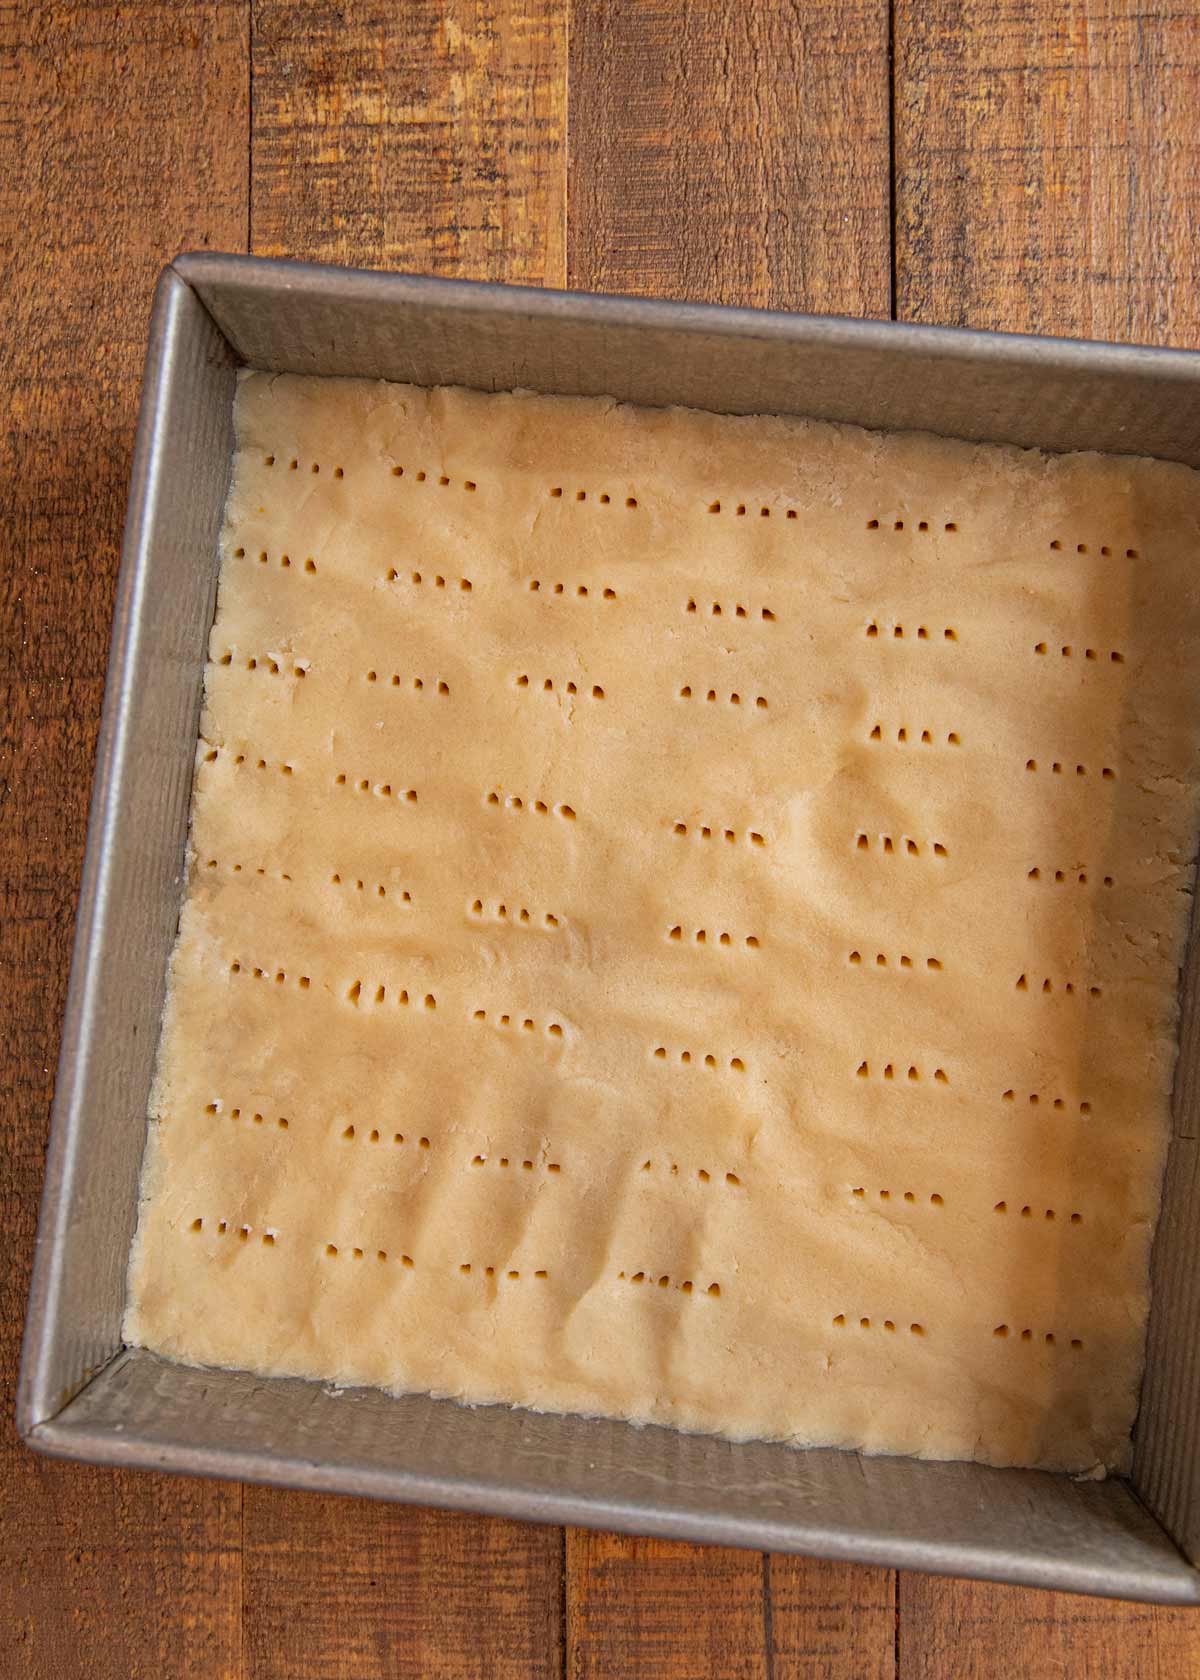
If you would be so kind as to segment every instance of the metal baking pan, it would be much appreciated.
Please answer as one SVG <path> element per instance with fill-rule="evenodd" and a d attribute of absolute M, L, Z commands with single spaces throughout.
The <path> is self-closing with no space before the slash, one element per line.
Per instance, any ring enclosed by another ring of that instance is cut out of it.
<path fill-rule="evenodd" d="M 182 256 L 162 274 L 154 306 L 19 1394 L 19 1430 L 33 1448 L 59 1456 L 236 1478 L 1179 1604 L 1200 1604 L 1200 1184 L 1199 942 L 1193 933 L 1183 985 L 1183 1032 L 1164 1208 L 1154 1252 L 1150 1346 L 1131 1478 L 1081 1483 L 1065 1476 L 688 1436 L 653 1427 L 454 1403 L 179 1366 L 121 1344 L 120 1324 L 166 967 L 178 920 L 198 712 L 233 444 L 232 404 L 237 366 L 505 390 L 515 387 L 736 412 L 776 412 L 1028 445 L 1150 454 L 1200 467 L 1200 354 L 555 293 L 204 254 Z"/>

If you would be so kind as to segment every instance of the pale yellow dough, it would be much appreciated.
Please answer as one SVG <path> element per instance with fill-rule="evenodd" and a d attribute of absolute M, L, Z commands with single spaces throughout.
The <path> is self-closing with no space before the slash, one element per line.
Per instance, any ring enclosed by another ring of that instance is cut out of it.
<path fill-rule="evenodd" d="M 657 1422 L 728 1435 L 1073 1469 L 1125 1463 L 1143 1352 L 1148 1258 L 1169 1124 L 1177 987 L 1196 836 L 1199 478 L 1185 468 L 1135 459 L 1063 457 L 783 420 L 248 373 L 238 387 L 236 454 L 198 755 L 188 889 L 173 966 L 130 1280 L 127 1340 L 185 1361 Z"/>

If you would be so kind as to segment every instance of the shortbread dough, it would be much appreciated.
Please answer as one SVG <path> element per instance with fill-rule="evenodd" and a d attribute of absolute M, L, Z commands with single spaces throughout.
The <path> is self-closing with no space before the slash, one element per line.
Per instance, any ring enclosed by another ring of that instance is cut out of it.
<path fill-rule="evenodd" d="M 1169 1126 L 1177 995 L 1196 840 L 1199 476 L 1180 466 L 1131 458 L 1065 457 L 806 422 L 248 372 L 236 395 L 237 446 L 198 752 L 187 892 L 172 968 L 130 1281 L 126 1339 L 182 1361 L 813 1444 L 1074 1470 L 1126 1464 L 1143 1354 L 1148 1260 Z"/>

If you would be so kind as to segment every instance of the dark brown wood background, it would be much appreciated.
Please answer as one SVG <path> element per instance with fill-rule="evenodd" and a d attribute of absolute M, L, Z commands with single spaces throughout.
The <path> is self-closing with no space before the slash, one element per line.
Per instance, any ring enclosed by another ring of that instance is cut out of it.
<path fill-rule="evenodd" d="M 1200 1675 L 1200 1616 L 920 1576 L 50 1463 L 25 1453 L 12 1431 L 12 1396 L 80 864 L 148 305 L 157 268 L 178 249 L 201 247 L 532 283 L 1200 347 L 1200 21 L 1185 0 L 732 0 L 207 0 L 118 4 L 0 0 L 0 402 L 0 941 L 1 1213 L 7 1258 L 0 1272 L 0 1675 L 131 1680 L 135 1677 L 638 1677 L 890 1680 L 1008 1676 L 1173 1680 Z"/>

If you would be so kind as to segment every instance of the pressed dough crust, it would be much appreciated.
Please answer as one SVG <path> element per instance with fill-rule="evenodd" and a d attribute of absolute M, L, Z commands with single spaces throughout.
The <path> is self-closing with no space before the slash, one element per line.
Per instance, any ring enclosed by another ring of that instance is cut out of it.
<path fill-rule="evenodd" d="M 1125 1463 L 1143 1351 L 1148 1251 L 1158 1204 L 1196 823 L 1197 475 L 1163 462 L 1027 452 L 794 421 L 247 373 L 236 398 L 237 447 L 198 753 L 188 887 L 173 963 L 130 1279 L 126 1339 L 183 1360 L 809 1443 L 1070 1469 Z"/>

